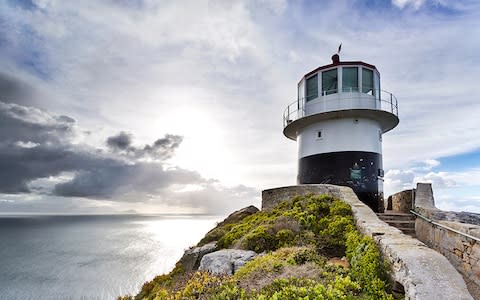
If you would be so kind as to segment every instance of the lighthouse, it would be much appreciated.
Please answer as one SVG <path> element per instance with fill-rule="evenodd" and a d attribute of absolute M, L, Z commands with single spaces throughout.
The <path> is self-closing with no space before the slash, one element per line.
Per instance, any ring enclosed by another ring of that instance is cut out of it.
<path fill-rule="evenodd" d="M 339 54 L 334 54 L 331 64 L 321 66 L 303 76 L 298 83 L 297 100 L 287 106 L 283 115 L 284 135 L 288 138 L 297 141 L 298 151 L 298 165 L 297 184 L 333 184 L 351 187 L 360 200 L 377 212 L 383 210 L 383 179 L 384 173 L 382 165 L 382 135 L 396 127 L 399 122 L 397 101 L 394 95 L 381 89 L 380 74 L 375 66 L 361 61 L 340 61 Z"/>

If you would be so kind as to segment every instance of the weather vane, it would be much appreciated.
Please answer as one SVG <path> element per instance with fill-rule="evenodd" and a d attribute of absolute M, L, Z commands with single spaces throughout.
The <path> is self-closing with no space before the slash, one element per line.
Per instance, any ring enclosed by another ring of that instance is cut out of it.
<path fill-rule="evenodd" d="M 339 54 L 341 50 L 342 44 L 341 42 L 338 48 L 337 54 Z"/>

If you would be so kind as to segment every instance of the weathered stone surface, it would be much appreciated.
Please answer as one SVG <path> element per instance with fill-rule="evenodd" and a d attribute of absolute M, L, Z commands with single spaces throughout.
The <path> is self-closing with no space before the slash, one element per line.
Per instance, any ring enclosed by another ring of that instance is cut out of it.
<path fill-rule="evenodd" d="M 199 268 L 202 257 L 207 254 L 216 251 L 217 247 L 216 242 L 212 242 L 207 244 L 200 247 L 194 247 L 186 250 L 183 255 L 179 262 L 180 262 L 184 270 L 188 272 L 197 270 Z"/>
<path fill-rule="evenodd" d="M 380 249 L 384 258 L 390 263 L 393 279 L 404 287 L 405 293 L 405 299 L 473 299 L 468 290 L 464 280 L 444 256 L 429 248 L 423 243 L 418 240 L 403 234 L 397 229 L 388 225 L 379 219 L 373 211 L 359 200 L 351 188 L 340 186 L 311 184 L 313 185 L 302 185 L 272 189 L 262 192 L 262 208 L 271 208 L 279 202 L 290 197 L 311 193 L 318 194 L 327 194 L 341 199 L 351 206 L 357 227 L 362 233 L 373 237 Z M 420 193 L 429 194 L 425 189 L 420 189 Z M 432 196 L 430 205 L 434 208 Z"/>
<path fill-rule="evenodd" d="M 384 202 L 385 211 L 386 210 L 392 210 L 392 196 L 390 195 Z"/>
<path fill-rule="evenodd" d="M 242 266 L 248 261 L 252 259 L 258 254 L 253 251 L 233 249 L 224 249 L 214 252 L 210 253 L 204 256 L 201 260 L 199 270 L 202 271 L 208 271 L 214 274 L 220 275 L 221 274 L 232 275 Z"/>
<path fill-rule="evenodd" d="M 428 214 L 428 217 L 430 217 L 430 213 L 435 211 L 439 211 L 435 206 L 431 184 L 419 183 L 418 182 L 416 190 L 414 204 L 415 210 L 423 214 Z"/>
<path fill-rule="evenodd" d="M 389 198 L 391 197 L 391 204 L 392 202 L 391 210 L 394 212 L 409 213 L 410 211 L 413 207 L 413 201 L 414 189 L 409 189 L 411 190 L 407 190 L 391 195 Z"/>
<path fill-rule="evenodd" d="M 249 206 L 234 212 L 231 214 L 216 226 L 207 233 L 198 244 L 197 246 L 201 246 L 212 241 L 216 241 L 227 232 L 224 231 L 224 225 L 230 224 L 234 224 L 239 223 L 242 219 L 259 211 L 255 206 Z"/>
<path fill-rule="evenodd" d="M 223 226 L 221 225 L 232 223 L 236 223 L 243 219 L 244 218 L 259 211 L 260 210 L 256 207 L 252 205 L 249 206 L 244 208 L 236 211 L 231 214 L 224 220 L 217 225 L 219 226 Z"/>

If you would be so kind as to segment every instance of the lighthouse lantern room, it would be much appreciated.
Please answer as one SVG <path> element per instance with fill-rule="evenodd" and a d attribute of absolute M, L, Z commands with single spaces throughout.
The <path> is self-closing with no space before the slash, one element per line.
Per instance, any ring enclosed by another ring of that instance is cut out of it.
<path fill-rule="evenodd" d="M 375 66 L 359 61 L 340 61 L 339 55 L 332 55 L 332 63 L 318 68 L 304 75 L 298 84 L 298 99 L 286 108 L 283 116 L 284 126 L 284 134 L 287 138 L 298 141 L 298 167 L 297 184 L 333 184 L 351 187 L 360 199 L 375 211 L 383 211 L 382 134 L 396 127 L 399 122 L 397 101 L 394 95 L 380 89 L 380 74 Z"/>

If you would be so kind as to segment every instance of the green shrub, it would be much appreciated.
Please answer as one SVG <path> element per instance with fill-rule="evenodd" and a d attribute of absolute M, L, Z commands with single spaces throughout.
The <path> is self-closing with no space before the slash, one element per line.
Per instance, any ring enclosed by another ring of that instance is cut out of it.
<path fill-rule="evenodd" d="M 362 285 L 363 291 L 373 298 L 376 299 L 393 299 L 392 295 L 386 293 L 388 287 L 386 282 L 387 275 L 386 271 L 387 267 L 381 258 L 380 252 L 372 238 L 365 236 L 360 236 L 357 231 L 352 231 L 347 234 L 347 244 L 346 254 L 351 266 L 351 274 L 354 279 Z"/>
<path fill-rule="evenodd" d="M 219 238 L 218 244 L 219 248 L 227 248 L 233 245 L 258 252 L 271 251 L 285 246 L 318 244 L 322 249 L 334 249 L 339 248 L 342 253 L 345 247 L 345 233 L 355 228 L 350 207 L 342 201 L 326 195 L 309 195 L 296 197 L 289 201 L 282 202 L 270 211 L 264 211 L 248 216 L 237 224 L 230 227 L 229 231 Z"/>
<path fill-rule="evenodd" d="M 292 230 L 288 229 L 284 229 L 280 230 L 276 233 L 275 238 L 278 242 L 278 246 L 281 247 L 285 247 L 293 245 L 295 235 Z"/>
<path fill-rule="evenodd" d="M 312 279 L 300 279 L 296 278 L 282 279 L 277 279 L 270 285 L 263 288 L 259 294 L 257 299 L 270 299 L 275 300 L 286 299 L 329 299 L 333 300 L 344 299 L 356 299 L 356 296 L 360 294 L 361 289 L 359 284 L 354 282 L 348 277 L 341 277 L 337 276 L 334 281 L 326 286 Z"/>
<path fill-rule="evenodd" d="M 260 225 L 245 235 L 242 245 L 244 248 L 252 250 L 256 252 L 270 251 L 276 249 L 279 242 L 277 236 L 273 234 L 271 228 L 264 225 Z"/>

